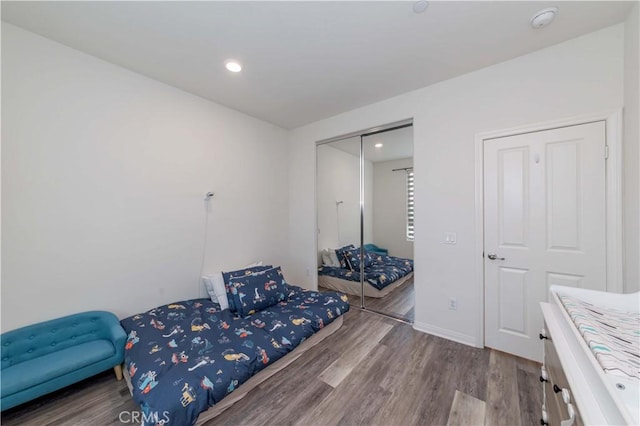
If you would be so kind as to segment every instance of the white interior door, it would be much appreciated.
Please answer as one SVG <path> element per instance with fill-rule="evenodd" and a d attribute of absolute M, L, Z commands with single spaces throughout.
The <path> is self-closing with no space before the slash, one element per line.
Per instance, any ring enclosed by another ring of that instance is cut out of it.
<path fill-rule="evenodd" d="M 606 290 L 605 145 L 605 121 L 488 140 L 484 144 L 484 187 L 485 345 L 506 352 L 538 361 L 542 360 L 542 347 L 537 335 L 543 325 L 539 302 L 546 300 L 550 284 L 602 290 Z"/>

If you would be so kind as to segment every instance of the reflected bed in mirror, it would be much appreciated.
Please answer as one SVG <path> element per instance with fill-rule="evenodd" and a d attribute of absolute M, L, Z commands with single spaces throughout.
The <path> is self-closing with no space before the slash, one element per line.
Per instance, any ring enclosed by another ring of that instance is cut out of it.
<path fill-rule="evenodd" d="M 365 304 L 368 309 L 376 310 L 381 309 L 386 313 L 409 321 L 413 321 L 413 260 L 380 254 L 383 250 L 376 252 L 365 250 L 364 275 L 364 287 L 361 284 L 360 259 L 360 249 L 352 246 L 347 246 L 336 250 L 328 249 L 321 252 L 322 264 L 318 270 L 318 285 L 320 289 L 333 290 L 343 292 L 349 295 L 350 303 L 355 306 L 360 306 L 360 295 L 364 288 Z"/>

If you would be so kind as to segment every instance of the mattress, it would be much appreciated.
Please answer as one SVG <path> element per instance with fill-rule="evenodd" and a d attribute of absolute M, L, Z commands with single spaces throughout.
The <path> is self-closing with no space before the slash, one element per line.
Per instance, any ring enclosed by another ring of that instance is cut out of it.
<path fill-rule="evenodd" d="M 597 306 L 566 294 L 558 294 L 559 299 L 602 368 L 608 374 L 640 380 L 640 312 L 628 312 L 617 309 Z"/>
<path fill-rule="evenodd" d="M 318 275 L 318 286 L 328 289 L 340 292 L 358 296 L 361 294 L 361 285 L 359 281 L 353 281 L 327 275 Z M 413 278 L 413 273 L 408 274 L 380 290 L 365 283 L 364 290 L 364 294 L 366 297 L 379 298 L 383 298 L 406 282 Z"/>
<path fill-rule="evenodd" d="M 227 309 L 221 310 L 219 305 L 207 299 L 188 300 L 165 305 L 125 319 L 121 323 L 128 335 L 125 351 L 125 366 L 132 383 L 132 396 L 140 406 L 147 423 L 193 424 L 201 412 L 223 401 L 251 378 L 287 355 L 316 333 L 333 322 L 349 309 L 346 295 L 308 291 L 291 286 L 292 290 L 287 300 L 245 318 L 236 317 Z"/>
<path fill-rule="evenodd" d="M 252 390 L 275 374 L 284 369 L 304 354 L 337 331 L 343 324 L 343 316 L 341 316 L 327 326 L 323 328 L 307 339 L 285 357 L 271 364 L 264 369 L 253 376 L 221 401 L 199 415 L 196 424 L 200 425 L 216 417 L 239 401 Z M 133 393 L 133 385 L 128 370 L 124 369 L 124 377 L 131 394 Z"/>

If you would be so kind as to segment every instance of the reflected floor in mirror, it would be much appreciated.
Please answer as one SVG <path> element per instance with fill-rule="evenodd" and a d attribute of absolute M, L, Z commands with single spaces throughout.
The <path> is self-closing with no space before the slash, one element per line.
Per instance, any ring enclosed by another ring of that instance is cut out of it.
<path fill-rule="evenodd" d="M 396 317 L 412 323 L 414 322 L 414 279 L 413 277 L 401 285 L 386 296 L 381 298 L 365 297 L 365 308 Z M 360 295 L 348 295 L 350 304 L 354 307 L 360 307 Z M 324 288 L 320 286 L 319 291 L 333 291 Z"/>

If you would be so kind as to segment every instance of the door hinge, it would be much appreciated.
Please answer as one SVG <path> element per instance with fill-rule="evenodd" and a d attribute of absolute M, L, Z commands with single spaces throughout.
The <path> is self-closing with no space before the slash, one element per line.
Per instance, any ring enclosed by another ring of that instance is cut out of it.
<path fill-rule="evenodd" d="M 609 149 L 608 145 L 605 145 L 605 151 L 604 158 L 607 159 L 609 158 Z"/>

